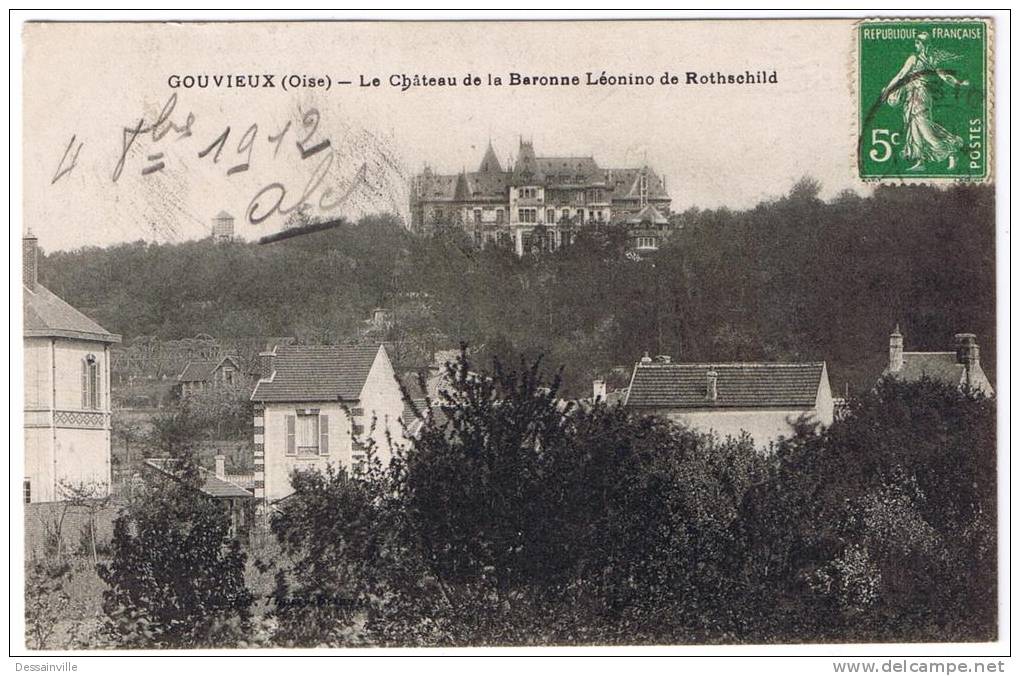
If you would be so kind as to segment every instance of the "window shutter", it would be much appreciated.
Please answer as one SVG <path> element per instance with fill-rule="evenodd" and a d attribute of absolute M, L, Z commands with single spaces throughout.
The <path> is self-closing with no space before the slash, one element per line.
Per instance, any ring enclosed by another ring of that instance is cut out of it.
<path fill-rule="evenodd" d="M 82 390 L 81 409 L 88 409 L 88 365 L 87 361 L 83 359 L 81 363 L 82 365 L 81 386 Z"/>
<path fill-rule="evenodd" d="M 320 433 L 319 446 L 319 455 L 329 455 L 329 432 L 328 415 L 320 415 L 319 420 L 319 429 Z"/>
<path fill-rule="evenodd" d="M 296 441 L 295 437 L 296 419 L 296 415 L 285 415 L 286 429 L 286 455 L 296 455 Z"/>
<path fill-rule="evenodd" d="M 98 410 L 102 408 L 101 399 L 101 380 L 98 362 L 91 365 L 92 375 L 94 384 L 93 391 L 93 409 Z"/>

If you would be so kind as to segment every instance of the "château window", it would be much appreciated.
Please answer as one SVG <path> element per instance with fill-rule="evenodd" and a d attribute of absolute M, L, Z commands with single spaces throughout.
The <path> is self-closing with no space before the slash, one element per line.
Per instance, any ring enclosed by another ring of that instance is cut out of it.
<path fill-rule="evenodd" d="M 478 224 L 482 223 L 482 210 L 478 209 L 473 210 L 474 222 Z"/>
<path fill-rule="evenodd" d="M 497 223 L 502 223 L 504 220 L 504 213 L 503 209 L 497 209 L 496 212 L 496 219 Z"/>
<path fill-rule="evenodd" d="M 537 210 L 533 208 L 531 209 L 519 209 L 519 221 L 522 223 L 533 223 L 537 222 Z"/>
<path fill-rule="evenodd" d="M 86 358 L 82 360 L 81 367 L 82 409 L 100 410 L 101 406 L 101 381 L 98 361 L 95 355 L 89 354 Z"/>
<path fill-rule="evenodd" d="M 553 209 L 548 209 L 546 213 L 546 223 L 555 223 L 555 213 Z"/>

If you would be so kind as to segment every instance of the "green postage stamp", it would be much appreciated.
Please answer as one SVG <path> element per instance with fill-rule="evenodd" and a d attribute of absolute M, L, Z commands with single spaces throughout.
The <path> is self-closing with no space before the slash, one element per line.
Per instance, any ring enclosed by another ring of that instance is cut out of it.
<path fill-rule="evenodd" d="M 862 21 L 858 27 L 858 80 L 859 132 L 856 155 L 861 179 L 930 179 L 985 180 L 990 176 L 990 162 L 990 22 L 976 19 L 952 20 L 888 20 Z"/>

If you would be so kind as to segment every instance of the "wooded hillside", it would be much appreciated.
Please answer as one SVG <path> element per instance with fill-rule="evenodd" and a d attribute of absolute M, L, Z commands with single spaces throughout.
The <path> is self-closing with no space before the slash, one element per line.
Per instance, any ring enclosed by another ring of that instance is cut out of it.
<path fill-rule="evenodd" d="M 49 254 L 41 261 L 41 282 L 127 341 L 146 334 L 168 339 L 207 333 L 222 339 L 234 336 L 294 336 L 305 342 L 333 342 L 357 338 L 373 307 L 390 307 L 396 324 L 381 337 L 401 342 L 405 360 L 419 362 L 430 349 L 455 347 L 461 339 L 481 348 L 481 355 L 545 355 L 547 366 L 565 365 L 565 391 L 584 395 L 593 377 L 604 377 L 614 365 L 629 367 L 646 351 L 685 360 L 828 360 L 833 390 L 868 388 L 885 365 L 888 335 L 899 322 L 909 350 L 950 350 L 954 332 L 969 331 L 978 334 L 984 368 L 994 382 L 995 272 L 994 192 L 991 186 L 957 186 L 945 190 L 920 186 L 880 187 L 867 199 L 849 193 L 827 203 L 817 199 L 818 185 L 805 178 L 784 197 L 746 211 L 690 210 L 680 215 L 683 227 L 656 255 L 638 261 L 625 253 L 622 239 L 611 234 L 584 236 L 573 248 L 518 260 L 510 251 L 472 249 L 456 230 L 425 240 L 408 235 L 394 218 L 379 217 L 266 245 L 238 242 L 217 245 L 208 240 L 168 244 L 133 243 Z"/>

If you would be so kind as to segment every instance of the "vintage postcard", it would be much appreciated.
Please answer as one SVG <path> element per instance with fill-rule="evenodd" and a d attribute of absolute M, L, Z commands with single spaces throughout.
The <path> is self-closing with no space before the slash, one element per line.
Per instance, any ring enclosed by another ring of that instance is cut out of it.
<path fill-rule="evenodd" d="M 11 229 L 22 283 L 11 290 L 15 348 L 12 468 L 12 565 L 18 573 L 11 643 L 27 660 L 82 651 L 286 650 L 432 648 L 744 649 L 827 655 L 948 654 L 981 672 L 1008 646 L 1008 442 L 997 422 L 1008 418 L 1008 336 L 998 332 L 997 239 L 997 210 L 1009 185 L 996 184 L 996 114 L 997 38 L 1008 37 L 1008 17 L 972 15 L 565 20 L 25 21 L 20 25 L 19 195 Z"/>

